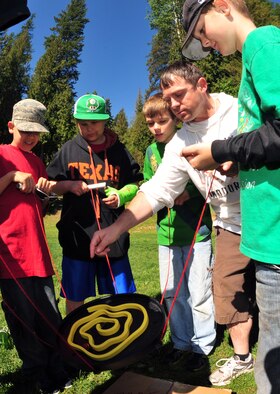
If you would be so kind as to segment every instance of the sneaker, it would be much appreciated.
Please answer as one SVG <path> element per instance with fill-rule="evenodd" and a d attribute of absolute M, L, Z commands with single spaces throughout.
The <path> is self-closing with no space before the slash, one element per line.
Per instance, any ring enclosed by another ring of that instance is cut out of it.
<path fill-rule="evenodd" d="M 60 389 L 58 388 L 54 388 L 54 385 L 50 383 L 51 384 L 44 384 L 39 386 L 39 390 L 40 394 L 58 394 L 60 393 Z"/>
<path fill-rule="evenodd" d="M 191 372 L 195 372 L 199 371 L 205 367 L 206 363 L 206 358 L 203 354 L 195 353 L 191 353 L 187 360 L 187 364 L 186 369 Z"/>
<path fill-rule="evenodd" d="M 167 365 L 171 367 L 176 366 L 179 364 L 186 358 L 189 353 L 189 351 L 185 351 L 173 348 L 173 350 L 165 355 L 164 357 L 164 361 Z"/>
<path fill-rule="evenodd" d="M 63 391 L 72 387 L 72 382 L 73 381 L 69 380 L 64 385 L 59 388 L 52 388 L 54 389 L 48 388 L 41 388 L 40 393 L 43 394 L 58 394 Z"/>
<path fill-rule="evenodd" d="M 72 381 L 65 369 L 60 367 L 56 371 L 52 371 L 50 374 L 52 380 L 55 386 L 55 388 L 59 388 L 62 391 L 71 387 L 72 387 Z"/>
<path fill-rule="evenodd" d="M 70 379 L 65 383 L 64 384 L 62 388 L 65 389 L 63 390 L 71 388 L 73 384 L 72 385 L 72 380 Z"/>
<path fill-rule="evenodd" d="M 229 384 L 231 380 L 239 376 L 239 375 L 253 371 L 254 363 L 254 359 L 250 353 L 248 357 L 245 361 L 240 360 L 239 356 L 235 355 L 229 358 L 221 359 L 215 365 L 219 368 L 210 375 L 209 379 L 212 385 L 219 386 L 223 386 Z"/>
<path fill-rule="evenodd" d="M 66 389 L 68 389 L 72 387 L 72 381 L 71 379 L 63 380 L 52 380 L 44 378 L 45 379 L 41 379 L 41 381 L 39 385 L 40 391 L 41 394 L 58 394 Z"/>
<path fill-rule="evenodd" d="M 61 392 L 68 389 L 72 387 L 73 383 L 72 385 L 72 381 L 71 379 L 67 379 L 69 380 L 62 382 L 64 383 L 60 382 L 61 383 L 57 382 L 56 381 L 56 386 L 60 388 L 58 390 L 57 392 L 55 391 L 51 394 L 56 394 L 60 392 L 61 390 Z"/>

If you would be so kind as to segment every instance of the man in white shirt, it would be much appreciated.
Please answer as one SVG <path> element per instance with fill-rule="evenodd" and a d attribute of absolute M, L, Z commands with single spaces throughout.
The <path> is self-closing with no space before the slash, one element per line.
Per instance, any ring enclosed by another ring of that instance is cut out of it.
<path fill-rule="evenodd" d="M 254 294 L 254 268 L 250 260 L 240 253 L 239 248 L 241 228 L 240 221 L 239 181 L 237 176 L 227 177 L 217 172 L 202 172 L 195 170 L 181 154 L 182 150 L 186 145 L 226 138 L 236 134 L 238 119 L 237 99 L 223 93 L 215 94 L 209 94 L 206 80 L 198 68 L 189 63 L 177 62 L 167 67 L 161 77 L 161 88 L 165 99 L 169 102 L 172 112 L 184 123 L 182 129 L 178 131 L 167 145 L 162 162 L 152 179 L 141 186 L 140 191 L 117 221 L 112 225 L 96 233 L 91 242 L 91 255 L 104 254 L 109 250 L 108 246 L 117 239 L 123 233 L 151 216 L 164 206 L 172 207 L 176 198 L 181 194 L 190 178 L 198 189 L 211 205 L 216 215 L 214 222 L 216 233 L 216 256 L 213 274 L 213 291 L 215 310 L 215 319 L 220 324 L 226 324 L 229 330 L 234 349 L 234 355 L 226 360 L 224 364 L 211 374 L 209 379 L 213 385 L 222 386 L 230 383 L 233 378 L 253 370 L 254 361 L 249 348 L 249 336 L 252 325 Z"/>

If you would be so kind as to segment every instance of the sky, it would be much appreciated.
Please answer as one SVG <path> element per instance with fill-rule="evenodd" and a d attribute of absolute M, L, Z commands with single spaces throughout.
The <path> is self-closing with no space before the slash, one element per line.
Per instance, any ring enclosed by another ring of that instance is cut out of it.
<path fill-rule="evenodd" d="M 102 97 L 110 99 L 112 107 L 111 112 L 114 117 L 123 107 L 129 122 L 133 119 L 135 112 L 135 106 L 139 90 L 144 95 L 149 85 L 147 66 L 147 57 L 150 51 L 150 46 L 154 32 L 150 30 L 147 15 L 149 8 L 148 0 L 86 0 L 88 10 L 86 16 L 89 21 L 85 28 L 85 37 L 84 46 L 81 56 L 81 62 L 78 66 L 79 78 L 75 88 L 78 97 L 86 93 L 95 91 Z M 55 26 L 54 17 L 66 8 L 71 0 L 49 0 L 45 1 L 27 0 L 28 7 L 31 13 L 35 15 L 32 45 L 33 45 L 33 58 L 31 64 L 31 70 L 35 67 L 38 60 L 44 53 L 44 38 L 51 34 L 50 28 Z M 8 33 L 13 32 L 17 33 L 26 21 L 8 29 Z"/>

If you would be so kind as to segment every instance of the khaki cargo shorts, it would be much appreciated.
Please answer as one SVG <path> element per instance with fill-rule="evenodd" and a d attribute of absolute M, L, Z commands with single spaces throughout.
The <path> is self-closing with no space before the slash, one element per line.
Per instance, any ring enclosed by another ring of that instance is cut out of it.
<path fill-rule="evenodd" d="M 218 227 L 216 229 L 216 243 L 215 262 L 213 270 L 213 293 L 215 309 L 215 319 L 218 324 L 227 324 L 247 321 L 253 314 L 253 308 L 255 301 L 255 267 L 253 262 L 247 257 L 242 254 L 239 249 L 240 239 L 240 235 L 231 232 Z"/>

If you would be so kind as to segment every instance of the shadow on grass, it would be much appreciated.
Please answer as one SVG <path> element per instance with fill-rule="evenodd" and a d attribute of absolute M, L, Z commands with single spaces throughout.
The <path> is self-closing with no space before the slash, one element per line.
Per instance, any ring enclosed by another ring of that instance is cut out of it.
<path fill-rule="evenodd" d="M 26 379 L 22 374 L 20 369 L 14 372 L 10 372 L 6 374 L 1 375 L 0 378 L 0 393 L 11 394 L 38 394 L 38 389 L 36 385 L 36 382 L 31 379 Z"/>
<path fill-rule="evenodd" d="M 117 380 L 124 372 L 128 371 L 147 376 L 170 381 L 175 381 L 196 386 L 212 387 L 208 378 L 210 371 L 210 367 L 207 359 L 205 366 L 200 371 L 194 372 L 188 372 L 186 369 L 186 365 L 187 359 L 180 364 L 176 365 L 176 367 L 172 368 L 164 362 L 164 357 L 170 350 L 170 343 L 155 350 L 144 359 L 126 368 L 114 371 L 113 372 L 113 377 L 105 383 L 91 391 L 92 394 L 101 394 Z"/>

